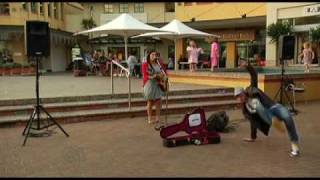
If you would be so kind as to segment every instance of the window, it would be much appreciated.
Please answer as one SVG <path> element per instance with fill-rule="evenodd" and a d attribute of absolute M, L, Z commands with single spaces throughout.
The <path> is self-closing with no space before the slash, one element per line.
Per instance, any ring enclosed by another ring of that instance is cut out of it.
<path fill-rule="evenodd" d="M 10 15 L 10 12 L 9 3 L 0 3 L 0 15 Z"/>
<path fill-rule="evenodd" d="M 51 17 L 52 16 L 51 11 L 52 7 L 52 3 L 48 3 L 48 17 Z"/>
<path fill-rule="evenodd" d="M 119 8 L 119 12 L 122 13 L 128 13 L 128 3 L 120 3 Z"/>
<path fill-rule="evenodd" d="M 137 13 L 143 13 L 144 11 L 144 3 L 135 3 L 134 6 L 134 12 Z"/>
<path fill-rule="evenodd" d="M 192 6 L 194 4 L 191 2 L 184 2 L 184 6 Z"/>
<path fill-rule="evenodd" d="M 175 4 L 173 3 L 165 3 L 165 12 L 175 12 Z"/>
<path fill-rule="evenodd" d="M 22 6 L 23 10 L 27 11 L 28 10 L 27 5 L 27 3 L 26 2 L 22 2 Z"/>
<path fill-rule="evenodd" d="M 53 7 L 54 15 L 55 18 L 58 18 L 58 12 L 57 3 L 53 3 Z"/>
<path fill-rule="evenodd" d="M 33 13 L 37 13 L 37 6 L 36 2 L 31 2 L 31 12 Z"/>
<path fill-rule="evenodd" d="M 41 2 L 39 3 L 40 9 L 40 15 L 42 15 L 43 17 L 44 13 L 44 7 L 42 6 L 44 6 L 43 2 Z"/>
<path fill-rule="evenodd" d="M 197 5 L 207 5 L 213 2 L 196 2 Z"/>
<path fill-rule="evenodd" d="M 62 1 L 60 11 L 61 16 L 61 20 L 64 20 L 64 3 Z"/>
<path fill-rule="evenodd" d="M 107 4 L 105 4 L 105 13 L 114 13 L 113 9 L 113 5 L 109 3 Z"/>

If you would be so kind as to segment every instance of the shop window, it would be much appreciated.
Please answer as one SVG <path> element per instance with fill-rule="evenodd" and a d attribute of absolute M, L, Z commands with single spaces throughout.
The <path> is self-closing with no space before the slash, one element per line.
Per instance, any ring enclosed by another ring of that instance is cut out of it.
<path fill-rule="evenodd" d="M 144 3 L 135 3 L 134 6 L 134 12 L 137 13 L 143 13 L 144 11 Z"/>
<path fill-rule="evenodd" d="M 129 12 L 128 3 L 120 3 L 119 6 L 119 12 L 122 13 L 128 13 Z"/>
<path fill-rule="evenodd" d="M 165 12 L 175 12 L 175 4 L 173 3 L 165 3 Z"/>
<path fill-rule="evenodd" d="M 109 3 L 108 3 L 104 5 L 105 9 L 105 13 L 109 13 L 107 14 L 111 13 L 109 14 L 114 13 L 113 6 L 113 4 Z"/>
<path fill-rule="evenodd" d="M 295 18 L 295 25 L 300 25 L 315 24 L 320 24 L 320 16 L 309 16 L 311 17 L 307 17 Z"/>

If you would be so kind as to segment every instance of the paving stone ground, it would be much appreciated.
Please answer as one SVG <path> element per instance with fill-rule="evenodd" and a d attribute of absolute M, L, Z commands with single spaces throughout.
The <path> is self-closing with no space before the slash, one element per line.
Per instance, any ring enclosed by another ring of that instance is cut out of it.
<path fill-rule="evenodd" d="M 70 73 L 66 72 L 61 73 L 51 73 L 45 74 L 40 76 L 39 80 L 40 98 L 51 97 L 79 96 L 88 95 L 92 95 L 111 94 L 111 77 L 97 76 L 75 77 Z M 14 99 L 35 98 L 35 76 L 0 76 L 0 100 Z M 114 93 L 117 94 L 124 93 L 128 93 L 128 79 L 124 77 L 114 77 Z M 171 91 L 183 89 L 203 89 L 214 88 L 211 86 L 195 85 L 176 83 L 171 83 L 169 87 Z M 131 85 L 131 89 L 133 93 L 139 92 L 143 93 L 142 84 L 142 78 L 132 78 Z"/>
<path fill-rule="evenodd" d="M 239 110 L 227 111 L 235 129 L 228 133 L 221 133 L 222 143 L 200 146 L 190 145 L 173 148 L 163 148 L 159 133 L 146 123 L 146 119 L 140 118 L 132 118 L 117 120 L 110 120 L 69 124 L 62 124 L 63 128 L 71 135 L 68 139 L 57 127 L 52 129 L 54 133 L 48 137 L 29 138 L 25 147 L 21 147 L 23 140 L 22 132 L 24 127 L 6 128 L 0 128 L 0 177 L 7 177 L 320 177 L 320 172 L 319 113 L 320 101 L 306 104 L 300 104 L 296 107 L 302 112 L 295 117 L 296 125 L 300 136 L 302 152 L 300 157 L 292 159 L 289 155 L 289 143 L 287 135 L 276 131 L 272 129 L 268 138 L 259 133 L 257 142 L 251 143 L 242 142 L 241 138 L 249 136 L 249 123 L 244 120 Z M 169 116 L 169 121 L 180 122 L 182 115 Z"/>

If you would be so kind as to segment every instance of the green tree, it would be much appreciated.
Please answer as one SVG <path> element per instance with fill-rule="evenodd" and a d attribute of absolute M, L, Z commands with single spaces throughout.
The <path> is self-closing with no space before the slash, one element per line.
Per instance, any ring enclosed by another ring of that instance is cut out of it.
<path fill-rule="evenodd" d="M 271 39 L 270 43 L 276 43 L 276 60 L 277 60 L 279 56 L 278 52 L 279 40 L 280 36 L 284 35 L 288 35 L 292 34 L 292 30 L 293 28 L 291 24 L 287 22 L 278 21 L 275 23 L 273 23 L 267 26 L 267 37 L 268 35 Z M 280 62 L 278 61 L 277 61 L 278 63 Z"/>
<path fill-rule="evenodd" d="M 270 24 L 267 28 L 267 34 L 271 39 L 271 43 L 278 43 L 280 35 L 288 35 L 292 34 L 292 26 L 291 24 L 279 21 L 278 21 L 275 23 Z"/>
<path fill-rule="evenodd" d="M 317 28 L 312 28 L 310 29 L 310 33 L 311 41 L 316 43 L 319 42 L 320 42 L 320 26 L 315 27 Z"/>

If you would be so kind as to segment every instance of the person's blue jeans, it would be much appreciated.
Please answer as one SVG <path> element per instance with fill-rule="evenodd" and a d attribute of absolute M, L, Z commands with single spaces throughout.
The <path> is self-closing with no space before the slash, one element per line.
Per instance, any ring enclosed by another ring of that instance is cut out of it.
<path fill-rule="evenodd" d="M 277 117 L 279 120 L 284 122 L 291 142 L 296 143 L 298 143 L 298 137 L 293 119 L 290 113 L 287 108 L 280 104 L 276 104 L 271 107 L 268 109 L 267 109 L 262 105 L 260 101 L 258 101 L 257 106 L 256 108 L 257 112 L 262 119 L 270 125 L 272 125 L 272 119 L 273 117 Z"/>

